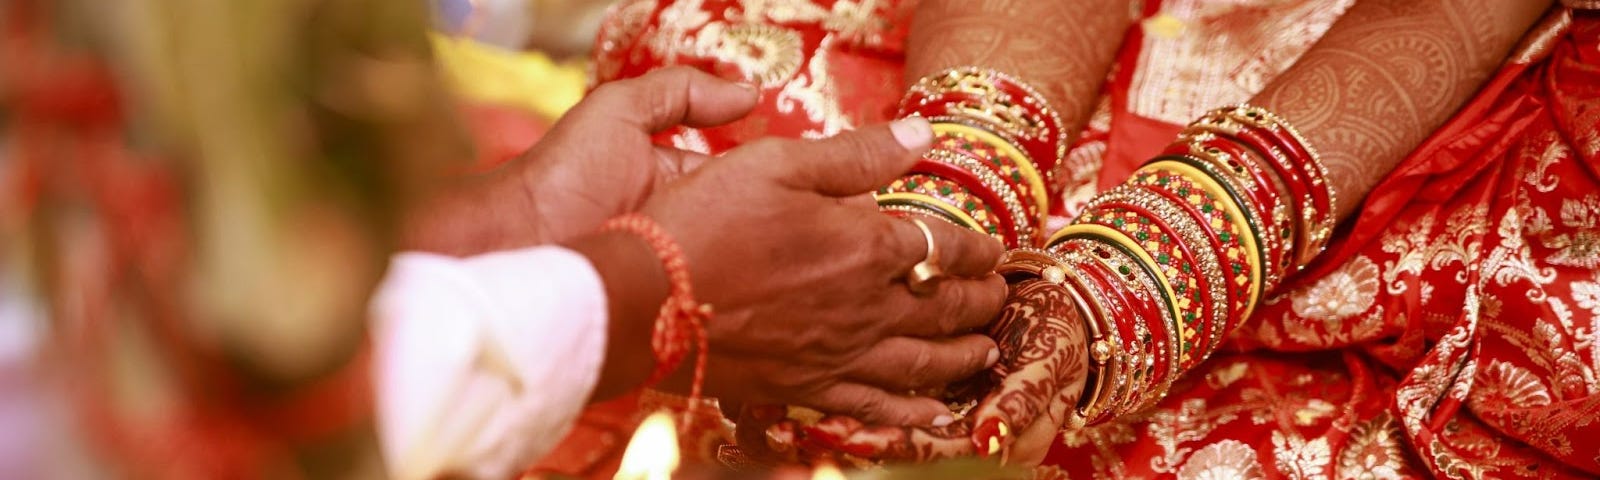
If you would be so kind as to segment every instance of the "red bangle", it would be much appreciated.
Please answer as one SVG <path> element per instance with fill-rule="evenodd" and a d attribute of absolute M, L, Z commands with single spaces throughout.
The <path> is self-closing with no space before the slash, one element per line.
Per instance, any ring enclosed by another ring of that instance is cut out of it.
<path fill-rule="evenodd" d="M 680 365 L 690 349 L 698 347 L 688 405 L 683 425 L 688 425 L 689 416 L 700 400 L 708 351 L 708 342 L 704 323 L 712 316 L 712 305 L 698 303 L 694 298 L 687 263 L 681 249 L 668 233 L 649 217 L 636 213 L 630 213 L 611 219 L 601 226 L 601 231 L 621 231 L 634 234 L 644 239 L 659 259 L 667 275 L 669 290 L 654 324 L 651 340 L 656 366 L 644 384 L 647 388 L 660 382 Z"/>

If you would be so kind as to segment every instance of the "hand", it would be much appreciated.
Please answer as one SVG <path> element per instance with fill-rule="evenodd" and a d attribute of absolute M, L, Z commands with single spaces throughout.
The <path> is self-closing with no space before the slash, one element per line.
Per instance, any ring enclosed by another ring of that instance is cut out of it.
<path fill-rule="evenodd" d="M 758 95 L 754 87 L 730 82 L 685 66 L 658 70 L 641 77 L 604 84 L 575 106 L 528 152 L 498 169 L 455 185 L 424 204 L 408 227 L 407 248 L 462 255 L 566 241 L 594 230 L 606 219 L 638 209 L 655 189 L 704 163 L 706 156 L 652 143 L 650 135 L 674 126 L 706 127 L 724 124 L 742 118 L 755 106 Z"/>
<path fill-rule="evenodd" d="M 805 460 L 817 460 L 845 455 L 872 461 L 922 461 L 948 457 L 997 454 L 1010 461 L 1026 464 L 1041 461 L 1070 409 L 1075 407 L 1087 374 L 1086 332 L 1067 292 L 1060 286 L 1036 279 L 1016 283 L 999 320 L 988 330 L 999 342 L 1001 362 L 971 387 L 990 392 L 965 419 L 941 428 L 871 425 L 847 416 L 829 416 L 809 427 L 762 409 L 748 409 L 739 422 L 739 438 L 745 451 Z"/>
<path fill-rule="evenodd" d="M 698 300 L 714 305 L 716 314 L 707 324 L 710 346 L 706 393 L 732 402 L 797 404 L 886 423 L 928 425 L 949 412 L 940 401 L 901 394 L 910 390 L 946 384 L 986 368 L 999 354 L 990 338 L 972 333 L 994 318 L 1004 298 L 1004 281 L 992 272 L 1002 248 L 989 237 L 935 221 L 930 223 L 947 278 L 925 297 L 912 294 L 904 281 L 909 270 L 928 255 L 926 236 L 911 222 L 881 214 L 873 207 L 840 200 L 867 192 L 907 171 L 931 141 L 931 127 L 921 119 L 862 129 L 820 141 L 761 140 L 731 151 L 659 192 L 641 209 L 674 237 L 685 253 Z M 613 305 L 627 317 L 653 319 L 665 288 L 658 263 L 635 238 L 610 235 L 575 243 L 573 247 L 589 256 L 615 296 L 643 298 L 633 306 Z M 612 335 L 648 337 L 648 322 L 639 333 Z M 608 369 L 627 358 L 608 356 Z M 650 351 L 645 342 L 633 353 Z"/>

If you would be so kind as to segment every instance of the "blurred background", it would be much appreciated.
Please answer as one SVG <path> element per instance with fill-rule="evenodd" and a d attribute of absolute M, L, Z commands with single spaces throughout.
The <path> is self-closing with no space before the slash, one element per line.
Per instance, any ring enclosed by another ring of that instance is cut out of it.
<path fill-rule="evenodd" d="M 0 432 L 0 478 L 368 478 L 382 476 L 371 428 L 364 345 L 365 302 L 396 245 L 398 214 L 443 179 L 491 168 L 523 152 L 587 89 L 585 58 L 610 0 L 0 0 Z"/>

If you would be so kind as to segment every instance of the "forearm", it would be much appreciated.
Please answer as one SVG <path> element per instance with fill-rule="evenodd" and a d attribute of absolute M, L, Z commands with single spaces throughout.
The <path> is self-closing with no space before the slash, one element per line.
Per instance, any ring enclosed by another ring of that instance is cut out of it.
<path fill-rule="evenodd" d="M 1038 89 L 1061 116 L 1067 135 L 1076 135 L 1092 113 L 1100 89 L 1131 19 L 1130 0 L 1072 0 L 1025 2 L 1002 0 L 925 0 L 918 6 L 908 40 L 905 78 L 909 82 L 943 69 L 960 66 L 976 66 L 994 69 L 1014 75 Z"/>
<path fill-rule="evenodd" d="M 1548 0 L 1515 1 L 1489 0 L 1363 0 L 1351 8 L 1303 58 L 1260 93 L 1252 102 L 1275 112 L 1297 127 L 1319 152 L 1337 196 L 1336 213 L 1341 218 L 1355 211 L 1365 195 L 1411 151 L 1461 107 L 1502 63 L 1510 49 L 1552 3 Z"/>
<path fill-rule="evenodd" d="M 401 249 L 462 256 L 541 244 L 549 242 L 540 231 L 532 196 L 522 179 L 504 170 L 450 180 L 419 201 L 403 219 Z"/>

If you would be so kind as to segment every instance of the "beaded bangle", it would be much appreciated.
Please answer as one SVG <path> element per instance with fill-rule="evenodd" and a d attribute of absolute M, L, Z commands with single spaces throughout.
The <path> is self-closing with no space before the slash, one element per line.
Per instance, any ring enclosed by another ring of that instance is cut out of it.
<path fill-rule="evenodd" d="M 1040 222 L 1045 217 L 1041 206 L 1035 204 L 1033 194 L 1021 169 L 1010 157 L 1001 154 L 997 149 L 970 136 L 948 133 L 937 135 L 931 151 L 942 151 L 955 155 L 972 159 L 989 171 L 995 174 L 997 180 L 1011 192 L 1011 197 L 1018 199 L 1017 203 L 1023 210 L 1023 214 L 1016 217 L 1031 223 Z"/>
<path fill-rule="evenodd" d="M 1039 212 L 1041 225 L 1043 213 L 1048 211 L 1049 195 L 1042 177 L 1029 157 L 1003 138 L 981 128 L 967 124 L 959 119 L 944 117 L 929 117 L 935 136 L 951 136 L 990 146 L 1010 163 L 1016 166 L 1023 179 L 1022 184 L 1037 207 L 1034 211 Z"/>
<path fill-rule="evenodd" d="M 1162 223 L 1179 238 L 1161 240 L 1182 252 L 1190 262 L 1166 266 L 1175 283 L 1188 283 L 1190 290 L 1188 300 L 1196 303 L 1199 308 L 1187 309 L 1184 320 L 1196 333 L 1196 342 L 1191 351 L 1199 352 L 1187 359 L 1183 368 L 1189 368 L 1206 358 L 1221 342 L 1221 333 L 1227 324 L 1230 303 L 1226 286 L 1226 280 L 1216 253 L 1226 245 L 1200 225 L 1197 219 L 1206 218 L 1202 213 L 1183 207 L 1181 201 L 1162 194 L 1155 190 L 1135 187 L 1139 183 L 1130 183 L 1112 190 L 1100 196 L 1088 207 L 1087 211 L 1097 211 L 1101 205 L 1125 205 L 1143 212 L 1155 221 Z M 1189 280 L 1179 281 L 1175 279 L 1187 276 Z M 1180 296 L 1186 292 L 1178 291 Z"/>
<path fill-rule="evenodd" d="M 1229 327 L 1227 318 L 1244 311 L 1248 300 L 1246 296 L 1250 283 L 1248 271 L 1252 268 L 1239 232 L 1242 226 L 1237 225 L 1221 205 L 1222 199 L 1203 189 L 1188 178 L 1159 168 L 1143 168 L 1135 172 L 1130 184 L 1169 198 L 1189 213 L 1205 231 L 1207 240 L 1214 242 L 1212 251 L 1217 257 L 1217 264 L 1228 303 L 1223 313 L 1220 328 L 1224 330 Z"/>
<path fill-rule="evenodd" d="M 875 194 L 876 200 L 880 207 L 895 205 L 917 207 L 922 209 L 919 213 L 932 214 L 942 217 L 961 227 L 977 231 L 985 231 L 982 225 L 977 222 L 973 217 L 957 208 L 928 195 L 906 192 L 889 192 L 891 193 Z"/>
<path fill-rule="evenodd" d="M 1036 89 L 1010 75 L 995 70 L 970 67 L 951 68 L 919 79 L 902 99 L 899 110 L 903 116 L 914 109 L 937 116 L 954 116 L 974 119 L 1018 141 L 1044 171 L 1051 171 L 1062 162 L 1067 150 L 1066 132 L 1061 118 Z"/>
<path fill-rule="evenodd" d="M 669 283 L 668 297 L 664 302 L 654 324 L 651 343 L 656 362 L 655 368 L 645 382 L 647 387 L 658 383 L 678 367 L 691 348 L 698 347 L 690 393 L 690 406 L 684 413 L 684 425 L 689 425 L 690 416 L 701 397 L 709 346 L 705 326 L 714 312 L 711 305 L 697 302 L 694 297 L 686 260 L 680 248 L 667 232 L 649 217 L 636 213 L 630 213 L 609 220 L 601 226 L 601 231 L 621 231 L 631 233 L 644 239 L 662 263 Z"/>
<path fill-rule="evenodd" d="M 991 171 L 983 167 L 974 159 L 957 153 L 941 150 L 933 150 L 924 155 L 924 159 L 913 166 L 912 172 L 934 174 L 954 179 L 963 184 L 985 201 L 996 214 L 1002 230 L 1007 237 L 1007 244 L 1013 248 L 1032 244 L 1039 227 L 1031 221 L 1013 189 Z"/>
<path fill-rule="evenodd" d="M 1157 280 L 1152 271 L 1140 265 L 1132 253 L 1119 246 L 1100 240 L 1084 237 L 1066 239 L 1051 248 L 1073 267 L 1072 271 L 1082 276 L 1092 298 L 1111 314 L 1107 321 L 1121 353 L 1122 362 L 1111 370 L 1110 395 L 1098 415 L 1089 416 L 1085 420 L 1096 423 L 1134 410 L 1142 403 L 1136 397 L 1162 391 L 1162 387 L 1177 371 L 1175 360 L 1179 343 L 1175 318 L 1162 300 L 1152 295 L 1158 291 Z"/>
<path fill-rule="evenodd" d="M 1283 275 L 1293 268 L 1293 252 L 1289 251 L 1295 240 L 1290 207 L 1284 200 L 1288 195 L 1269 179 L 1247 148 L 1210 133 L 1199 133 L 1182 135 L 1179 141 L 1168 148 L 1163 154 L 1189 157 L 1214 165 L 1216 171 L 1228 173 L 1222 180 L 1251 200 L 1252 208 L 1262 218 L 1271 218 L 1270 222 L 1263 224 L 1272 230 L 1262 235 L 1270 266 L 1265 279 L 1268 291 L 1280 283 Z"/>
<path fill-rule="evenodd" d="M 1226 184 L 1215 181 L 1215 172 L 1209 172 L 1204 163 L 1187 158 L 1161 157 L 1160 161 L 1150 163 L 1145 167 L 1154 170 L 1164 170 L 1187 179 L 1200 189 L 1219 201 L 1217 204 L 1235 229 L 1229 232 L 1231 238 L 1237 238 L 1247 265 L 1244 272 L 1233 272 L 1231 279 L 1235 285 L 1243 283 L 1241 277 L 1248 278 L 1248 286 L 1244 291 L 1245 302 L 1241 311 L 1236 312 L 1237 318 L 1248 318 L 1262 293 L 1263 266 L 1267 260 L 1260 249 L 1261 219 L 1251 215 L 1242 207 L 1244 199 L 1238 193 L 1227 189 Z M 1240 227 L 1249 230 L 1241 232 Z"/>
<path fill-rule="evenodd" d="M 930 172 L 914 168 L 911 174 L 902 177 L 877 191 L 879 195 L 897 192 L 921 194 L 934 198 L 945 204 L 959 209 L 971 217 L 982 226 L 981 232 L 986 233 L 1003 242 L 1011 235 L 1004 212 L 996 213 L 990 206 L 992 202 L 985 196 L 986 190 L 973 190 L 963 182 L 944 176 L 964 173 L 956 169 L 951 168 L 936 172 Z"/>

